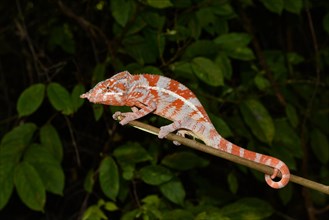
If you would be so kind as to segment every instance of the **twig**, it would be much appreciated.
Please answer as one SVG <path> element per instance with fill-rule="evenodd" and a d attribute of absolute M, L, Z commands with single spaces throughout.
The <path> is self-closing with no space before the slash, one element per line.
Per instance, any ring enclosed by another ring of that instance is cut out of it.
<path fill-rule="evenodd" d="M 303 175 L 308 176 L 308 163 L 309 165 L 308 149 L 306 145 L 306 131 L 307 133 L 306 123 L 310 116 L 313 106 L 314 101 L 319 88 L 320 80 L 320 65 L 319 52 L 316 34 L 314 29 L 312 16 L 309 9 L 309 5 L 305 7 L 305 12 L 306 14 L 313 46 L 315 58 L 315 66 L 316 80 L 313 92 L 309 100 L 308 99 L 308 104 L 305 113 L 305 115 L 302 121 L 301 130 L 301 143 L 304 155 L 303 160 L 302 169 Z M 314 220 L 316 219 L 314 211 L 314 207 L 310 193 L 307 189 L 303 189 L 304 200 L 306 208 L 307 208 L 308 216 L 310 220 Z"/>
<path fill-rule="evenodd" d="M 273 173 L 273 168 L 268 166 L 251 161 L 213 148 L 190 139 L 186 138 L 170 133 L 165 138 L 172 141 L 177 141 L 184 145 L 192 148 L 215 156 L 220 157 L 225 159 L 245 166 L 270 175 Z M 329 195 L 329 186 L 312 181 L 295 175 L 291 175 L 290 182 L 293 182 L 303 186 Z M 150 125 L 137 121 L 130 121 L 129 125 L 149 133 L 156 135 L 158 135 L 160 129 Z M 277 175 L 280 177 L 280 173 Z"/>
<path fill-rule="evenodd" d="M 61 12 L 66 16 L 72 19 L 80 25 L 86 32 L 90 34 L 91 37 L 97 40 L 105 42 L 106 45 L 108 49 L 112 56 L 113 58 L 113 51 L 111 43 L 108 39 L 104 32 L 98 27 L 93 24 L 84 18 L 75 14 L 72 9 L 71 9 L 67 6 L 61 1 L 59 1 L 61 0 L 57 1 L 57 5 L 58 5 Z"/>
<path fill-rule="evenodd" d="M 253 29 L 252 23 L 250 19 L 246 14 L 244 10 L 239 6 L 237 5 L 240 15 L 242 24 L 244 28 L 247 32 L 252 38 L 252 43 L 254 50 L 254 51 L 259 62 L 260 67 L 265 70 L 266 75 L 270 82 L 274 91 L 276 97 L 279 102 L 283 107 L 286 106 L 286 102 L 284 96 L 283 96 L 277 83 L 274 78 L 273 74 L 267 62 L 262 48 L 259 41 L 256 36 L 254 32 L 254 27 Z"/>
<path fill-rule="evenodd" d="M 65 118 L 69 131 L 72 141 L 72 145 L 73 145 L 76 156 L 78 166 L 80 167 L 81 166 L 81 162 L 80 158 L 77 144 L 75 140 L 75 138 L 73 132 L 72 126 L 70 120 L 65 116 L 63 117 Z"/>
<path fill-rule="evenodd" d="M 25 20 L 22 9 L 21 10 L 21 5 L 19 0 L 16 0 L 16 4 L 20 20 L 21 20 L 21 25 L 17 19 L 15 22 L 17 27 L 20 32 L 22 32 L 21 35 L 23 39 L 24 37 L 26 41 L 29 49 L 31 53 L 33 60 L 34 67 L 36 72 L 37 72 L 38 76 L 40 76 L 42 75 L 41 71 L 45 72 L 45 68 L 46 69 L 40 60 L 39 60 L 36 52 L 31 39 L 28 32 L 25 22 Z M 32 76 L 30 76 L 30 79 L 32 79 Z M 42 69 L 40 72 L 40 68 Z"/>

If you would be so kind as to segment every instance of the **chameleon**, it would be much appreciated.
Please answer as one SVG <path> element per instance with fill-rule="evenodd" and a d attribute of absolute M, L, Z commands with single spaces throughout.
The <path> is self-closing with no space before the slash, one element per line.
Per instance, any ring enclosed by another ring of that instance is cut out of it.
<path fill-rule="evenodd" d="M 145 74 L 132 75 L 127 71 L 122 71 L 111 77 L 98 83 L 91 89 L 79 97 L 87 99 L 93 103 L 116 106 L 127 106 L 131 107 L 132 112 L 115 112 L 112 118 L 117 119 L 121 116 L 123 116 L 119 123 L 123 125 L 140 118 L 148 114 L 152 113 L 170 120 L 171 124 L 160 127 L 159 138 L 164 138 L 168 133 L 177 131 L 177 135 L 185 137 L 186 134 L 191 134 L 202 141 L 209 146 L 252 161 L 272 167 L 274 170 L 273 175 L 265 174 L 265 181 L 271 187 L 277 189 L 284 187 L 288 184 L 290 177 L 290 172 L 286 164 L 279 159 L 259 153 L 248 150 L 238 146 L 223 138 L 216 130 L 204 108 L 194 93 L 185 86 L 177 81 L 161 75 Z M 276 175 L 281 171 L 281 179 Z M 280 180 L 274 181 L 275 177 Z M 178 141 L 173 143 L 179 145 Z"/>

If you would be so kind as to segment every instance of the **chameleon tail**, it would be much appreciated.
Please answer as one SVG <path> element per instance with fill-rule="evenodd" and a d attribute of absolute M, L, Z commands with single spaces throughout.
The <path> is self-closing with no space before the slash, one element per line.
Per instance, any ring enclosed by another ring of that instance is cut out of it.
<path fill-rule="evenodd" d="M 270 187 L 277 189 L 282 188 L 288 184 L 290 177 L 290 172 L 288 168 L 285 163 L 278 159 L 273 157 L 247 150 L 231 143 L 223 138 L 220 139 L 219 149 L 234 155 L 253 161 L 262 164 L 272 167 L 274 169 L 274 173 L 271 175 L 265 174 L 265 180 Z M 281 178 L 279 181 L 275 181 L 272 179 L 276 178 L 279 171 L 281 172 Z"/>

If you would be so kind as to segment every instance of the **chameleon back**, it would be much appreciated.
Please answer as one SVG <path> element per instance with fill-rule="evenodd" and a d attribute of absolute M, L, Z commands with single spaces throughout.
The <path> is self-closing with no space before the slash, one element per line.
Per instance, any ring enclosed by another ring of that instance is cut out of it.
<path fill-rule="evenodd" d="M 142 87 L 148 89 L 155 98 L 154 100 L 157 102 L 157 108 L 154 113 L 161 116 L 169 119 L 173 121 L 182 119 L 188 116 L 199 122 L 211 122 L 207 114 L 201 104 L 192 91 L 182 84 L 172 79 L 158 75 L 142 74 L 140 75 L 133 75 L 134 79 L 137 83 L 136 87 Z"/>

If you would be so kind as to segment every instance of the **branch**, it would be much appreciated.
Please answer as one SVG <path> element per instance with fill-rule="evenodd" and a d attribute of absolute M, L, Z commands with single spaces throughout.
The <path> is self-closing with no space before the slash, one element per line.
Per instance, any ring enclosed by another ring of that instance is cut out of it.
<path fill-rule="evenodd" d="M 277 98 L 280 104 L 284 107 L 286 106 L 286 102 L 284 97 L 280 90 L 280 89 L 277 83 L 274 78 L 273 74 L 267 62 L 265 57 L 264 52 L 259 41 L 256 36 L 252 23 L 250 19 L 245 12 L 244 9 L 237 5 L 238 10 L 240 14 L 241 20 L 243 27 L 246 31 L 252 38 L 252 43 L 254 50 L 254 51 L 259 62 L 260 67 L 264 70 L 265 70 L 266 75 L 270 82 L 274 91 L 275 95 Z"/>
<path fill-rule="evenodd" d="M 165 138 L 172 141 L 177 141 L 182 144 L 189 147 L 215 156 L 220 157 L 233 162 L 256 170 L 270 175 L 273 173 L 273 168 L 268 166 L 251 161 L 228 153 L 223 151 L 218 150 L 203 144 L 190 139 L 186 138 L 170 133 Z M 329 186 L 312 181 L 295 175 L 290 175 L 290 182 L 293 182 L 303 186 L 329 195 Z M 150 125 L 137 121 L 132 121 L 128 124 L 136 128 L 155 135 L 158 135 L 160 129 Z M 278 176 L 281 177 L 281 175 L 279 172 Z"/>

